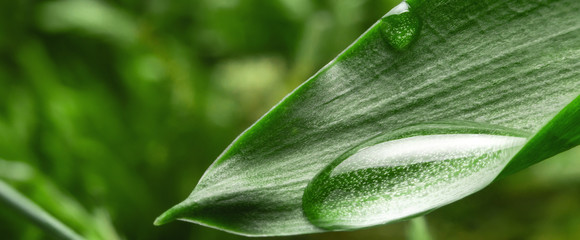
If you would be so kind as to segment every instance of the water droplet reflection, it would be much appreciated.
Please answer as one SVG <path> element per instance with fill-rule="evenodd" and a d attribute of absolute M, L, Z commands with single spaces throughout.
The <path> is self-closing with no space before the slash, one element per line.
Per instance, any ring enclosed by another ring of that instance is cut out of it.
<path fill-rule="evenodd" d="M 398 220 L 425 212 L 457 200 L 475 192 L 488 185 L 497 175 L 512 157 L 526 143 L 526 138 L 512 135 L 499 135 L 487 133 L 475 133 L 471 132 L 466 133 L 440 134 L 412 136 L 383 142 L 343 155 L 316 176 L 307 187 L 303 196 L 303 210 L 310 222 L 319 227 L 334 230 L 344 230 L 371 226 Z"/>
<path fill-rule="evenodd" d="M 407 2 L 403 1 L 386 14 L 381 20 L 380 25 L 381 31 L 389 45 L 398 50 L 403 50 L 409 47 L 412 42 L 416 39 L 419 34 L 421 25 L 419 19 L 412 10 L 411 6 Z"/>

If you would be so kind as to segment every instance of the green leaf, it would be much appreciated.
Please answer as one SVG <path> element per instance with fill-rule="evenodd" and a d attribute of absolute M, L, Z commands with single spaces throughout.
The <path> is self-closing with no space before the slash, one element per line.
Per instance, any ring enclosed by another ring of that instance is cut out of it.
<path fill-rule="evenodd" d="M 0 180 L 0 202 L 8 205 L 25 216 L 47 232 L 60 239 L 79 240 L 84 239 L 68 227 L 49 214 L 44 210 L 4 182 Z"/>
<path fill-rule="evenodd" d="M 159 225 L 175 219 L 189 221 L 243 235 L 259 236 L 300 234 L 329 231 L 309 220 L 303 206 L 304 189 L 318 174 L 346 152 L 356 152 L 371 141 L 411 127 L 430 135 L 428 126 L 441 121 L 489 126 L 507 131 L 531 133 L 516 150 L 498 158 L 507 166 L 501 176 L 510 174 L 580 144 L 578 102 L 580 88 L 580 0 L 531 1 L 519 0 L 497 1 L 463 0 L 433 0 L 429 1 L 409 1 L 411 15 L 379 21 L 334 60 L 289 95 L 237 138 L 208 169 L 188 198 L 159 217 L 154 224 Z M 437 135 L 458 133 L 455 127 L 446 132 L 444 127 L 436 129 Z M 426 212 L 415 209 L 397 219 L 403 219 Z M 443 202 L 455 201 L 466 195 L 460 194 Z M 398 137 L 385 137 L 385 141 L 408 137 L 403 134 Z M 405 36 L 399 38 L 392 33 L 400 30 Z M 424 168 L 420 174 L 430 174 L 429 168 Z M 500 171 L 492 171 L 489 175 L 494 178 Z M 393 173 L 403 179 L 409 175 Z M 352 204 L 365 204 L 365 201 L 353 201 Z M 473 188 L 468 194 L 480 188 Z"/>
<path fill-rule="evenodd" d="M 313 178 L 304 191 L 302 202 L 304 214 L 310 222 L 319 227 L 329 230 L 342 230 L 362 228 L 408 218 L 444 205 L 466 196 L 488 185 L 497 175 L 511 158 L 527 141 L 527 134 L 495 126 L 461 122 L 425 124 L 405 128 L 380 135 L 348 151 L 330 164 Z"/>
<path fill-rule="evenodd" d="M 112 240 L 121 239 L 112 225 L 112 222 L 106 210 L 101 208 L 97 208 L 90 212 L 74 198 L 65 192 L 61 191 L 50 179 L 42 175 L 38 170 L 23 162 L 15 161 L 7 161 L 0 158 L 0 183 L 4 185 L 0 191 L 0 202 L 4 201 L 24 215 L 32 222 L 36 224 L 49 233 L 54 233 L 63 229 L 69 232 L 59 233 L 57 232 L 56 235 L 67 235 L 68 238 L 72 238 L 70 232 L 77 233 L 87 239 L 108 239 Z"/>
<path fill-rule="evenodd" d="M 580 118 L 580 95 L 539 131 L 528 143 L 509 163 L 501 173 L 500 177 L 506 176 L 544 160 L 570 149 L 580 144 L 580 126 L 577 125 Z"/>

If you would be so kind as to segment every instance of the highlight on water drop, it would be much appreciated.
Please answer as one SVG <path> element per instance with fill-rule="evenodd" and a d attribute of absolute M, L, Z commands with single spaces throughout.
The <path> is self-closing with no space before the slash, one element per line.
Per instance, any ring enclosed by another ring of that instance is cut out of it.
<path fill-rule="evenodd" d="M 389 45 L 398 50 L 403 50 L 409 47 L 412 42 L 416 39 L 419 34 L 421 25 L 419 18 L 415 14 L 411 5 L 407 1 L 403 1 L 384 16 L 379 24 L 381 32 Z M 411 3 L 414 7 L 419 4 L 418 1 L 412 1 Z"/>
<path fill-rule="evenodd" d="M 348 230 L 382 224 L 407 218 L 429 211 L 462 198 L 477 191 L 491 183 L 508 162 L 526 142 L 526 134 L 508 130 L 495 130 L 486 125 L 479 129 L 474 125 L 458 126 L 442 124 L 423 127 L 417 127 L 406 130 L 394 135 L 388 135 L 372 139 L 364 147 L 349 151 L 320 172 L 308 185 L 303 196 L 303 212 L 310 222 L 318 227 L 330 230 Z"/>

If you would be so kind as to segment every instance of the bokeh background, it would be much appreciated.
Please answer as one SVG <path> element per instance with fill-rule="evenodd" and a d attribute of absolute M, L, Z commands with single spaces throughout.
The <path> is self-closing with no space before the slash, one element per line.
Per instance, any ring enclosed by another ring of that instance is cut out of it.
<path fill-rule="evenodd" d="M 187 197 L 205 170 L 232 140 L 284 96 L 331 60 L 399 1 L 388 0 L 191 0 L 187 1 L 143 0 L 96 1 L 84 0 L 36 1 L 32 0 L 0 0 L 0 178 L 81 234 L 95 238 L 112 239 L 246 239 L 242 237 L 188 223 L 175 222 L 156 228 L 151 223 L 162 212 Z M 574 149 L 553 160 L 549 160 L 496 183 L 476 194 L 431 213 L 425 218 L 429 232 L 434 239 L 580 239 L 580 149 Z M 278 239 L 405 239 L 409 234 L 409 222 L 402 222 L 358 231 L 285 237 Z M 0 239 L 46 239 L 50 237 L 7 206 L 0 205 Z"/>

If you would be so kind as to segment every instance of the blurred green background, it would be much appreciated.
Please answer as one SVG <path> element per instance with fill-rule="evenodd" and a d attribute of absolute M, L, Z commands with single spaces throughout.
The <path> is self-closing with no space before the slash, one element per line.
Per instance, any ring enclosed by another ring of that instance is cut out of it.
<path fill-rule="evenodd" d="M 14 0 L 0 2 L 0 180 L 5 181 L 81 234 L 96 239 L 246 239 L 242 237 L 179 221 L 155 228 L 151 223 L 162 212 L 187 197 L 205 170 L 231 141 L 284 96 L 331 60 L 399 1 L 385 0 L 193 0 L 189 1 L 137 0 L 102 1 L 76 0 L 43 1 Z M 436 239 L 580 239 L 580 147 L 501 181 L 472 196 L 431 213 L 426 218 L 430 234 Z M 358 231 L 285 237 L 279 239 L 404 239 L 409 233 L 409 222 L 403 222 Z M 7 206 L 0 205 L 0 239 L 45 239 L 50 237 Z"/>

